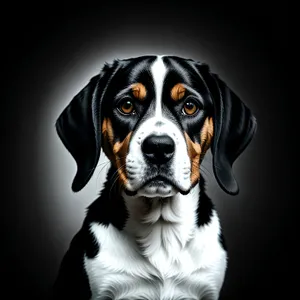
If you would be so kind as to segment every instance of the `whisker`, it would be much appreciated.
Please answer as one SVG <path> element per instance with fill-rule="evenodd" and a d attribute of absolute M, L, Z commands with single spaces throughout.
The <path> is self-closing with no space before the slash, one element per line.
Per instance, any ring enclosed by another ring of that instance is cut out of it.
<path fill-rule="evenodd" d="M 207 177 L 208 177 L 211 175 L 205 170 L 200 169 L 202 174 L 203 174 Z"/>
<path fill-rule="evenodd" d="M 121 166 L 113 173 L 112 178 L 113 180 L 114 176 L 116 176 L 117 175 L 119 170 L 125 166 L 125 164 L 124 164 Z"/>
<path fill-rule="evenodd" d="M 110 197 L 112 190 L 115 184 L 119 178 L 119 174 L 118 173 L 113 183 L 110 188 L 109 194 L 109 198 Z"/>
<path fill-rule="evenodd" d="M 200 164 L 200 165 L 194 162 L 192 162 L 192 166 L 193 165 L 197 167 L 200 167 L 200 170 L 202 170 L 202 168 L 207 171 L 207 172 L 211 174 L 209 170 L 202 164 Z"/>
<path fill-rule="evenodd" d="M 204 173 L 204 175 L 208 177 L 209 179 L 209 177 L 213 177 L 213 175 L 210 171 L 210 170 L 207 169 L 204 165 L 200 165 L 200 170 L 200 171 Z M 193 162 L 192 161 L 192 165 L 198 167 L 199 167 L 199 165 L 197 163 Z M 190 173 L 195 174 L 193 171 Z"/>
<path fill-rule="evenodd" d="M 202 165 L 202 167 L 200 164 L 200 170 L 206 174 L 207 175 L 211 175 L 209 176 L 213 177 L 213 175 L 210 170 L 206 168 L 206 167 Z"/>
<path fill-rule="evenodd" d="M 99 181 L 98 180 L 104 168 L 105 168 L 111 164 L 111 162 L 108 158 L 108 160 L 101 163 L 98 163 L 96 167 L 92 169 L 89 170 L 96 170 L 96 169 L 101 167 L 100 171 L 98 173 L 96 180 L 96 185 Z M 126 157 L 126 155 L 123 156 L 116 159 L 114 160 L 117 161 L 118 161 Z M 118 170 L 112 175 L 112 179 L 113 181 L 113 177 L 117 175 L 115 174 L 119 171 Z M 107 169 L 104 171 L 107 172 Z M 123 164 L 122 168 L 124 166 Z M 98 188 L 97 186 L 96 188 Z"/>
<path fill-rule="evenodd" d="M 117 181 L 120 177 L 119 173 L 117 172 L 125 166 L 125 164 L 124 164 L 118 168 L 112 177 L 112 179 L 115 175 L 116 177 L 114 180 L 113 184 L 111 185 L 109 195 L 111 194 L 113 188 Z"/>
<path fill-rule="evenodd" d="M 110 161 L 109 161 L 103 166 L 102 167 L 97 176 L 96 180 L 96 184 L 99 182 L 101 181 L 98 181 L 100 175 L 105 167 L 107 167 L 110 163 Z M 107 169 L 104 171 L 107 172 Z M 96 188 L 98 189 L 97 185 Z"/>
<path fill-rule="evenodd" d="M 97 168 L 103 165 L 104 164 L 108 164 L 106 163 L 110 162 L 110 160 L 106 161 L 105 161 L 101 163 L 98 163 L 96 167 Z"/>
<path fill-rule="evenodd" d="M 126 154 L 125 156 L 119 157 L 114 160 L 117 161 L 118 161 L 126 157 Z M 96 168 L 102 165 L 103 164 L 108 163 L 106 162 L 101 162 L 103 163 L 98 163 L 96 167 Z M 108 162 L 112 162 L 109 160 L 108 158 Z"/>
<path fill-rule="evenodd" d="M 100 167 L 104 164 L 111 162 L 109 159 L 107 162 L 98 163 L 96 166 L 88 170 L 89 171 L 93 171 Z M 117 161 L 118 161 L 126 157 L 126 155 L 123 156 L 116 159 L 114 160 Z"/>

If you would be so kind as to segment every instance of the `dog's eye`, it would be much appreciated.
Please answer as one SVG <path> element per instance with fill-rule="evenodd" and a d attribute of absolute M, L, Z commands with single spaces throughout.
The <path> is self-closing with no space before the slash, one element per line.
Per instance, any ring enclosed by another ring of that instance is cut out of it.
<path fill-rule="evenodd" d="M 126 100 L 122 102 L 118 109 L 119 109 L 120 112 L 127 115 L 133 114 L 135 113 L 134 106 L 131 100 Z"/>
<path fill-rule="evenodd" d="M 183 107 L 182 111 L 184 115 L 188 115 L 190 116 L 195 114 L 199 109 L 197 105 L 193 102 L 191 101 L 189 101 L 185 103 Z"/>

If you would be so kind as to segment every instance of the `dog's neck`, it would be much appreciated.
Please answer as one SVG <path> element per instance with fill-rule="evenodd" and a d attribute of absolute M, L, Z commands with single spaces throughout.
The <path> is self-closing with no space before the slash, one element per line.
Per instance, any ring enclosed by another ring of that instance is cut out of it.
<path fill-rule="evenodd" d="M 185 248 L 187 244 L 193 237 L 195 229 L 197 225 L 197 213 L 200 185 L 196 185 L 187 195 L 177 194 L 171 197 L 165 198 L 152 198 L 123 196 L 128 212 L 129 216 L 125 226 L 124 231 L 126 232 L 136 240 L 140 250 L 144 256 L 149 258 L 154 263 L 156 262 L 169 261 L 173 262 L 177 260 L 181 251 Z"/>
<path fill-rule="evenodd" d="M 213 212 L 213 204 L 204 192 L 204 181 L 202 177 L 200 183 L 195 186 L 186 196 L 179 193 L 169 198 L 150 198 L 131 196 L 127 196 L 117 184 L 112 180 L 115 170 L 111 168 L 107 175 L 107 180 L 99 198 L 88 208 L 86 222 L 89 224 L 95 222 L 107 226 L 112 225 L 125 233 L 136 245 L 138 250 L 153 263 L 165 261 L 168 263 L 176 262 L 182 252 L 193 238 L 196 229 L 210 222 Z"/>

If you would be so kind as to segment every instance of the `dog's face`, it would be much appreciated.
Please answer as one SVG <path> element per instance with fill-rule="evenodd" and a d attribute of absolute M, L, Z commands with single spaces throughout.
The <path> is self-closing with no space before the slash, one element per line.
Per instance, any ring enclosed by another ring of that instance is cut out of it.
<path fill-rule="evenodd" d="M 146 57 L 142 59 L 133 59 L 122 67 L 112 79 L 106 93 L 103 104 L 102 143 L 104 151 L 118 170 L 119 178 L 127 193 L 142 195 L 149 197 L 162 196 L 170 196 L 178 192 L 186 193 L 199 180 L 199 169 L 200 157 L 208 148 L 213 132 L 212 111 L 213 105 L 204 85 L 199 82 L 199 76 L 193 66 L 183 59 L 167 57 Z"/>
<path fill-rule="evenodd" d="M 57 121 L 57 130 L 62 140 L 77 162 L 78 170 L 72 186 L 74 191 L 80 190 L 87 182 L 93 173 L 99 158 L 101 146 L 117 171 L 119 182 L 128 195 L 142 195 L 148 197 L 167 197 L 179 192 L 186 195 L 200 178 L 200 164 L 206 151 L 212 145 L 215 175 L 221 187 L 230 194 L 235 194 L 239 191 L 231 169 L 234 161 L 245 148 L 253 137 L 256 127 L 256 122 L 250 111 L 234 93 L 214 74 L 210 73 L 208 66 L 190 60 L 172 56 L 145 56 L 115 62 L 104 67 L 100 75 L 94 77 L 90 82 L 72 101 Z"/>

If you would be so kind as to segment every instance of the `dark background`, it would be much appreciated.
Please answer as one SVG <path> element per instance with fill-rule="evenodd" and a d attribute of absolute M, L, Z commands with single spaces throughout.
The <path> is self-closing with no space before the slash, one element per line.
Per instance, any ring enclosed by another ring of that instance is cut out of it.
<path fill-rule="evenodd" d="M 240 186 L 240 194 L 234 197 L 224 194 L 216 185 L 212 175 L 210 192 L 219 212 L 229 250 L 229 265 L 220 299 L 270 299 L 274 295 L 289 299 L 288 294 L 295 288 L 290 270 L 296 261 L 293 256 L 291 244 L 293 240 L 292 229 L 296 227 L 293 223 L 292 213 L 296 210 L 292 201 L 297 196 L 292 196 L 292 161 L 291 144 L 293 140 L 295 101 L 289 94 L 294 60 L 289 45 L 289 17 L 287 5 L 265 5 L 261 2 L 209 5 L 199 2 L 197 6 L 187 1 L 155 4 L 144 2 L 118 4 L 113 2 L 96 6 L 87 3 L 75 1 L 68 6 L 43 6 L 14 4 L 3 8 L 1 47 L 4 52 L 1 57 L 2 80 L 1 115 L 1 169 L 2 173 L 1 246 L 1 291 L 7 290 L 8 296 L 0 299 L 46 299 L 47 291 L 55 278 L 60 261 L 72 237 L 78 229 L 83 218 L 85 208 L 95 197 L 86 197 L 83 203 L 70 192 L 70 184 L 75 171 L 74 163 L 56 137 L 53 124 L 60 111 L 83 86 L 91 76 L 97 73 L 106 59 L 152 53 L 165 54 L 181 54 L 197 60 L 205 60 L 241 97 L 258 119 L 258 129 L 256 137 L 236 164 L 236 173 Z M 71 166 L 71 170 L 66 170 L 67 160 Z M 62 184 L 59 176 L 67 177 Z"/>

